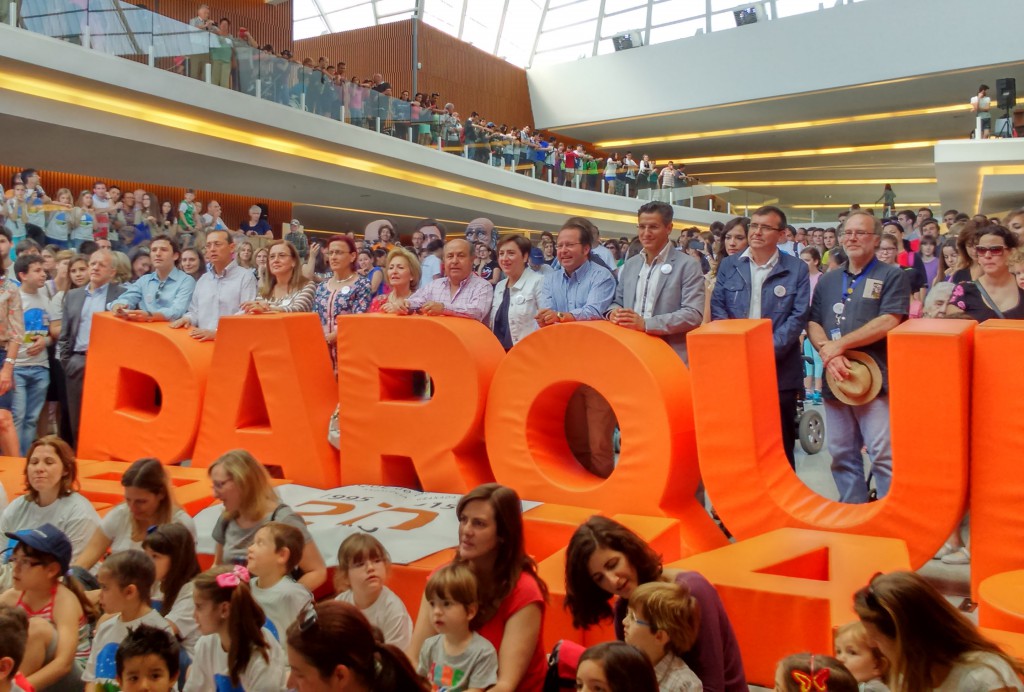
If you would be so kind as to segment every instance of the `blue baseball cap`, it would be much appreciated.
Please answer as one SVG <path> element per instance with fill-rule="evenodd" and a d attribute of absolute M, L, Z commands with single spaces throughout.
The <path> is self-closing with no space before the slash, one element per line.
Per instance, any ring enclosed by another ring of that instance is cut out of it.
<path fill-rule="evenodd" d="M 67 536 L 60 529 L 48 523 L 34 529 L 25 529 L 14 532 L 5 532 L 6 536 L 18 543 L 22 543 L 41 553 L 51 555 L 58 561 L 62 573 L 68 571 L 72 557 L 72 545 Z"/>
<path fill-rule="evenodd" d="M 531 248 L 529 259 L 530 263 L 536 265 L 544 264 L 545 260 L 543 252 L 540 248 Z"/>

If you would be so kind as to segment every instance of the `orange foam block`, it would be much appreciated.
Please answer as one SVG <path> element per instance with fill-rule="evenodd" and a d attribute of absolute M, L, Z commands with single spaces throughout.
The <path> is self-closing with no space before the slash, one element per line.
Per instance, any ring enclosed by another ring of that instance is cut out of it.
<path fill-rule="evenodd" d="M 248 449 L 262 464 L 280 467 L 285 476 L 305 485 L 324 488 L 338 487 L 340 481 L 337 452 L 327 440 L 330 417 L 337 404 L 332 368 L 319 320 L 311 313 L 222 318 L 219 325 L 211 369 L 217 379 L 207 388 L 193 462 L 196 467 L 207 467 L 223 453 L 236 448 Z"/>
<path fill-rule="evenodd" d="M 971 428 L 974 433 L 971 438 L 971 578 L 972 596 L 978 601 L 981 584 L 995 575 L 1024 569 L 1024 514 L 1019 510 L 1024 496 L 1024 474 L 1020 473 L 1019 460 L 1024 457 L 1024 397 L 1020 395 L 1019 377 L 1012 374 L 1019 371 L 1020 354 L 1024 351 L 1024 322 L 1017 320 L 990 320 L 977 328 L 975 335 L 974 376 L 975 380 Z M 952 424 L 943 417 L 942 437 L 952 432 Z"/>
<path fill-rule="evenodd" d="M 491 467 L 498 482 L 515 487 L 522 496 L 547 502 L 599 508 L 609 514 L 643 511 L 680 520 L 688 543 L 704 550 L 724 546 L 725 538 L 694 497 L 699 480 L 689 374 L 676 353 L 660 339 L 600 321 L 564 325 L 535 332 L 516 345 L 502 361 L 491 386 L 486 417 L 486 438 Z M 567 402 L 581 383 L 594 388 L 608 401 L 616 415 L 623 443 L 616 467 L 607 479 L 600 479 L 579 465 L 568 446 L 564 425 Z M 585 343 L 588 358 L 566 358 L 564 354 L 576 352 Z M 614 363 L 614 368 L 594 368 L 593 362 Z"/>
<path fill-rule="evenodd" d="M 544 622 L 543 645 L 549 652 L 560 639 L 569 639 L 588 646 L 597 643 L 614 639 L 614 624 L 610 620 L 587 630 L 580 630 L 573 627 L 571 614 L 565 609 L 566 546 L 538 562 L 538 572 L 549 588 L 549 605 Z M 682 546 L 680 522 L 670 518 L 620 514 L 611 517 L 635 532 L 649 544 L 656 553 L 660 554 L 665 562 L 675 561 L 684 554 L 692 554 L 692 550 Z M 571 533 L 561 545 L 567 546 Z M 527 522 L 531 512 L 523 515 Z"/>
<path fill-rule="evenodd" d="M 214 345 L 201 343 L 188 336 L 188 330 L 173 330 L 165 323 L 144 324 L 124 321 L 106 313 L 94 315 L 92 346 L 89 350 L 86 364 L 78 454 L 85 457 L 131 461 L 144 457 L 155 457 L 165 464 L 176 463 L 191 456 L 203 410 L 202 406 Z M 160 404 L 156 404 L 158 387 Z"/>
<path fill-rule="evenodd" d="M 729 320 L 710 323 L 688 335 L 701 470 L 708 493 L 725 524 L 741 540 L 783 527 L 814 529 L 902 539 L 906 542 L 913 568 L 926 564 L 957 525 L 966 507 L 971 359 L 974 323 L 969 320 L 915 320 L 902 324 L 889 334 L 890 409 L 894 472 L 889 495 L 874 503 L 848 504 L 831 501 L 810 490 L 790 468 L 782 448 L 772 334 L 767 320 Z M 920 432 L 935 427 L 932 413 L 937 402 L 942 402 L 942 435 L 925 435 Z M 943 377 L 920 377 L 920 363 L 943 363 Z M 1024 420 L 1019 404 L 1017 422 Z"/>
<path fill-rule="evenodd" d="M 876 573 L 910 569 L 908 550 L 903 540 L 798 529 L 779 529 L 717 550 L 693 556 L 668 565 L 672 568 L 699 572 L 716 587 L 735 631 L 742 654 L 748 682 L 769 687 L 773 685 L 776 663 L 784 656 L 797 652 L 831 653 L 833 628 L 856 619 L 852 606 L 852 595 Z"/>
<path fill-rule="evenodd" d="M 1024 635 L 1024 569 L 990 576 L 980 584 L 978 601 L 979 605 L 979 625 L 1008 631 Z"/>

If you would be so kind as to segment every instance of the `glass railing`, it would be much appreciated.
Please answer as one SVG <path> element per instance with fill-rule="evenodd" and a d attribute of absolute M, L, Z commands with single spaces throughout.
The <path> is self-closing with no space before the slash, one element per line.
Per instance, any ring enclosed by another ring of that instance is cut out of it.
<path fill-rule="evenodd" d="M 438 103 L 415 103 L 372 88 L 366 83 L 347 82 L 318 67 L 265 52 L 243 27 L 234 35 L 221 35 L 211 21 L 209 29 L 180 22 L 119 0 L 23 0 L 10 6 L 8 22 L 23 29 L 240 92 L 261 99 L 479 162 L 487 166 L 573 188 L 724 212 L 731 202 L 719 202 L 724 195 L 750 195 L 727 187 L 697 186 L 658 189 L 658 185 L 636 180 L 636 171 L 605 181 L 605 159 L 585 156 L 578 171 L 567 171 L 553 148 L 521 133 L 485 123 L 473 124 Z"/>

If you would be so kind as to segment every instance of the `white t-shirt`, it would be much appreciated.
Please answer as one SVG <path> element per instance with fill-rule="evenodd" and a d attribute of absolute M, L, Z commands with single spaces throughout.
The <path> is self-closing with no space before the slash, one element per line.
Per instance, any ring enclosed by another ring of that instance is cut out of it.
<path fill-rule="evenodd" d="M 228 668 L 228 655 L 222 644 L 219 634 L 202 635 L 197 644 L 193 660 L 183 692 L 209 692 L 213 690 L 232 690 Z M 286 688 L 287 670 L 287 661 L 282 647 L 268 630 L 264 629 L 263 633 L 270 647 L 268 652 L 269 662 L 265 660 L 260 652 L 254 651 L 247 667 L 240 677 L 241 692 L 281 692 Z"/>
<path fill-rule="evenodd" d="M 66 534 L 73 547 L 72 560 L 76 559 L 87 544 L 100 523 L 100 517 L 90 502 L 78 492 L 58 499 L 46 507 L 41 507 L 34 502 L 28 501 L 25 495 L 16 498 L 4 511 L 0 520 L 0 533 L 36 528 L 45 523 L 51 523 Z"/>
<path fill-rule="evenodd" d="M 961 656 L 960 660 L 952 667 L 946 678 L 939 687 L 935 688 L 936 692 L 985 692 L 1004 689 L 1024 690 L 1024 686 L 1009 665 L 999 656 L 986 652 L 972 652 Z"/>
<path fill-rule="evenodd" d="M 394 645 L 404 651 L 410 645 L 413 626 L 412 620 L 404 604 L 398 596 L 387 587 L 383 587 L 382 591 L 376 602 L 362 612 L 370 623 L 380 629 L 384 636 L 386 643 Z M 345 591 L 336 597 L 336 600 L 355 605 L 354 596 L 351 591 Z"/>
<path fill-rule="evenodd" d="M 173 631 L 165 619 L 156 610 L 151 610 L 143 616 L 128 622 L 122 621 L 120 613 L 98 626 L 93 641 L 92 649 L 86 668 L 81 677 L 84 682 L 117 683 L 116 666 L 116 653 L 121 643 L 131 630 L 142 624 L 148 625 L 165 630 L 173 635 Z"/>
<path fill-rule="evenodd" d="M 272 632 L 280 642 L 284 640 L 288 628 L 295 620 L 304 607 L 312 601 L 312 596 L 308 589 L 287 575 L 270 588 L 259 587 L 259 577 L 253 578 L 250 584 L 252 595 L 264 611 L 268 621 L 264 627 Z"/>
<path fill-rule="evenodd" d="M 22 301 L 25 330 L 25 339 L 20 349 L 16 360 L 15 367 L 28 367 L 32 366 L 47 367 L 49 363 L 46 348 L 33 356 L 27 355 L 27 346 L 32 343 L 32 337 L 37 335 L 48 336 L 50 323 L 61 320 L 61 307 L 50 300 L 47 287 L 43 288 L 34 293 L 27 293 L 21 289 L 20 296 Z"/>
<path fill-rule="evenodd" d="M 195 608 L 193 593 L 193 582 L 187 582 L 181 588 L 170 611 L 163 617 L 177 628 L 181 645 L 190 656 L 194 656 L 195 646 L 201 634 L 194 616 Z M 155 585 L 151 600 L 152 607 L 157 611 L 161 609 L 164 598 L 159 585 Z"/>
<path fill-rule="evenodd" d="M 142 549 L 142 541 L 133 541 L 131 537 L 133 528 L 132 516 L 130 511 L 125 503 L 121 503 L 110 510 L 103 518 L 100 527 L 107 538 L 111 540 L 110 549 L 112 553 L 130 549 Z M 197 533 L 194 521 L 186 512 L 179 508 L 172 517 L 172 522 L 183 525 L 195 538 Z"/>
<path fill-rule="evenodd" d="M 991 104 L 991 98 L 987 96 L 983 97 L 980 101 L 980 104 L 977 95 L 971 98 L 970 102 L 972 106 L 977 106 L 978 110 L 978 116 L 983 117 L 987 117 Z"/>

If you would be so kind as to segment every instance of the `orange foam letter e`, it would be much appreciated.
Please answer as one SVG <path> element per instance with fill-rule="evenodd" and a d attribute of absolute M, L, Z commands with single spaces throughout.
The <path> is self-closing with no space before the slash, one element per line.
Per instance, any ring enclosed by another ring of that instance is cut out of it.
<path fill-rule="evenodd" d="M 453 317 L 426 317 L 371 314 L 341 316 L 338 322 L 338 386 L 341 467 L 342 483 L 414 486 L 418 480 L 426 491 L 462 493 L 493 478 L 487 463 L 483 442 L 483 414 L 491 379 L 505 353 L 498 341 L 483 324 L 475 320 Z M 430 400 L 413 393 L 411 373 L 424 370 L 431 379 L 433 392 Z"/>
<path fill-rule="evenodd" d="M 560 325 L 535 332 L 515 346 L 506 357 L 492 383 L 486 415 L 487 448 L 496 480 L 516 488 L 524 499 L 597 508 L 607 515 L 618 513 L 660 515 L 681 520 L 682 539 L 690 551 L 711 549 L 725 544 L 725 538 L 694 497 L 698 482 L 691 397 L 688 372 L 676 353 L 660 339 L 603 322 Z M 567 401 L 581 383 L 595 388 L 611 405 L 617 418 L 623 444 L 616 468 L 607 479 L 600 479 L 579 465 L 566 442 L 564 423 Z"/>
<path fill-rule="evenodd" d="M 191 457 L 201 416 L 202 405 L 213 349 L 189 337 L 186 330 L 170 330 L 166 323 L 144 324 L 128 322 L 108 314 L 98 314 L 93 317 L 91 346 L 88 352 L 78 451 L 79 458 L 133 461 L 143 457 L 154 457 L 166 464 L 178 462 Z"/>
<path fill-rule="evenodd" d="M 337 487 L 339 478 L 336 452 L 327 440 L 329 420 L 337 402 L 330 360 L 320 324 L 315 315 L 305 314 L 229 317 L 220 319 L 211 370 L 211 381 L 206 393 L 203 417 L 195 452 L 194 465 L 208 467 L 221 453 L 236 448 L 246 448 L 262 464 L 281 467 L 285 477 L 301 484 L 323 488 Z"/>
<path fill-rule="evenodd" d="M 791 470 L 783 454 L 771 330 L 769 321 L 737 320 L 714 322 L 688 335 L 701 466 L 705 484 L 720 516 L 735 536 L 743 539 L 786 526 L 904 538 L 915 569 L 930 560 L 961 518 L 966 502 L 970 373 L 973 321 L 919 319 L 901 324 L 888 336 L 889 398 L 894 469 L 889 495 L 876 502 L 856 505 L 833 502 L 813 492 Z M 920 433 L 934 426 L 933 413 L 936 402 L 942 402 L 943 426 L 941 435 Z M 920 377 L 920 366 L 924 361 L 942 369 L 943 377 Z"/>

